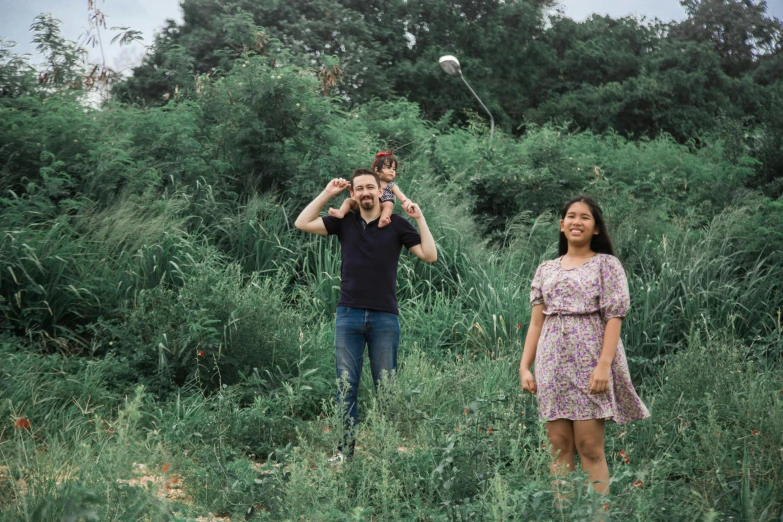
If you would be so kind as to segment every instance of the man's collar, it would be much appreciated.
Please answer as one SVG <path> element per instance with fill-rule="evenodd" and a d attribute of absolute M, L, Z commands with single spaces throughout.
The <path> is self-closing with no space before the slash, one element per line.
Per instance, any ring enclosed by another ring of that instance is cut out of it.
<path fill-rule="evenodd" d="M 379 220 L 379 219 L 381 215 L 379 212 L 378 214 L 375 218 L 368 221 L 367 221 L 361 213 L 362 212 L 357 212 L 358 217 L 363 220 L 368 224 Z"/>

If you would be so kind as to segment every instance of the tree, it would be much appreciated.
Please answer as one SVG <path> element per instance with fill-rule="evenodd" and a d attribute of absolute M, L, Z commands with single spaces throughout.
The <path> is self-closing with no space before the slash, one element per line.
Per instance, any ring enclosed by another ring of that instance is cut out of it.
<path fill-rule="evenodd" d="M 529 103 L 528 92 L 535 82 L 544 53 L 538 41 L 545 31 L 544 9 L 552 5 L 554 0 L 486 0 L 480 1 L 408 0 L 288 0 L 239 0 L 224 7 L 211 0 L 184 0 L 182 4 L 184 16 L 181 26 L 170 21 L 141 66 L 135 70 L 133 78 L 116 91 L 124 98 L 149 103 L 162 103 L 163 95 L 174 87 L 168 77 L 163 56 L 178 44 L 193 60 L 192 74 L 216 72 L 238 51 L 227 30 L 233 17 L 245 14 L 271 38 L 277 38 L 287 51 L 287 59 L 300 66 L 319 69 L 336 58 L 342 71 L 342 79 L 335 92 L 351 103 L 361 103 L 375 98 L 390 99 L 405 97 L 420 104 L 425 114 L 437 119 L 450 111 L 476 107 L 475 101 L 459 82 L 444 75 L 436 63 L 441 54 L 455 54 L 459 56 L 470 79 L 498 120 L 508 128 L 520 122 Z"/>
<path fill-rule="evenodd" d="M 5 98 L 13 98 L 21 96 L 35 90 L 36 78 L 35 70 L 26 57 L 17 55 L 12 49 L 17 45 L 14 43 L 0 38 L 0 99 Z"/>
<path fill-rule="evenodd" d="M 643 72 L 620 82 L 609 82 L 597 86 L 586 83 L 549 100 L 530 112 L 531 121 L 541 123 L 552 120 L 563 122 L 571 121 L 576 128 L 604 132 L 612 129 L 627 136 L 640 137 L 654 137 L 663 132 L 670 134 L 681 143 L 700 136 L 714 128 L 717 116 L 740 117 L 742 112 L 737 106 L 743 91 L 737 81 L 728 77 L 721 69 L 719 57 L 709 45 L 690 42 L 667 42 L 657 51 L 646 56 L 643 62 Z"/>
<path fill-rule="evenodd" d="M 63 38 L 60 31 L 60 22 L 52 17 L 50 13 L 37 16 L 30 29 L 34 34 L 33 41 L 36 45 L 36 50 L 45 57 L 44 66 L 39 73 L 39 83 L 53 85 L 54 87 L 67 86 L 74 88 L 81 88 L 86 66 L 86 51 L 75 43 Z"/>
<path fill-rule="evenodd" d="M 763 0 L 680 0 L 688 15 L 688 19 L 672 28 L 671 37 L 675 39 L 702 42 L 711 42 L 721 59 L 721 64 L 725 72 L 730 76 L 737 77 L 752 70 L 760 56 L 773 52 L 780 44 L 783 37 L 783 25 L 779 19 L 767 17 L 767 2 Z"/>

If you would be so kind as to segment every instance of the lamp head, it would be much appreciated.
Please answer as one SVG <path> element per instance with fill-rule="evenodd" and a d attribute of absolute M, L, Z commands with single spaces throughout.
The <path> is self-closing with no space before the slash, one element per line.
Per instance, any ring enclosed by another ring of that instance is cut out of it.
<path fill-rule="evenodd" d="M 459 77 L 463 75 L 462 74 L 460 64 L 456 57 L 451 55 L 447 55 L 440 57 L 439 62 L 441 68 L 448 74 Z"/>

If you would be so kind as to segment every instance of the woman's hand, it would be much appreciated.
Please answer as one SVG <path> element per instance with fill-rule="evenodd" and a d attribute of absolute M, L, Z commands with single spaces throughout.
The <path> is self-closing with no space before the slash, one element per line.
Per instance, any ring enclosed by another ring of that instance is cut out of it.
<path fill-rule="evenodd" d="M 536 394 L 537 388 L 534 376 L 530 370 L 520 368 L 521 389 L 529 392 L 532 394 Z"/>
<path fill-rule="evenodd" d="M 599 362 L 591 374 L 590 379 L 589 392 L 592 394 L 596 394 L 604 392 L 608 389 L 611 372 L 611 365 L 605 363 Z"/>

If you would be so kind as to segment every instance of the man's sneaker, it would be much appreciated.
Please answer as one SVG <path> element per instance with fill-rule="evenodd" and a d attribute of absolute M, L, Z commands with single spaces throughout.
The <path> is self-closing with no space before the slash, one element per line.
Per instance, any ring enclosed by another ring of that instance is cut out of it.
<path fill-rule="evenodd" d="M 341 466 L 344 464 L 345 460 L 345 456 L 341 452 L 337 452 L 334 456 L 330 457 L 327 461 L 330 465 L 335 466 Z"/>

